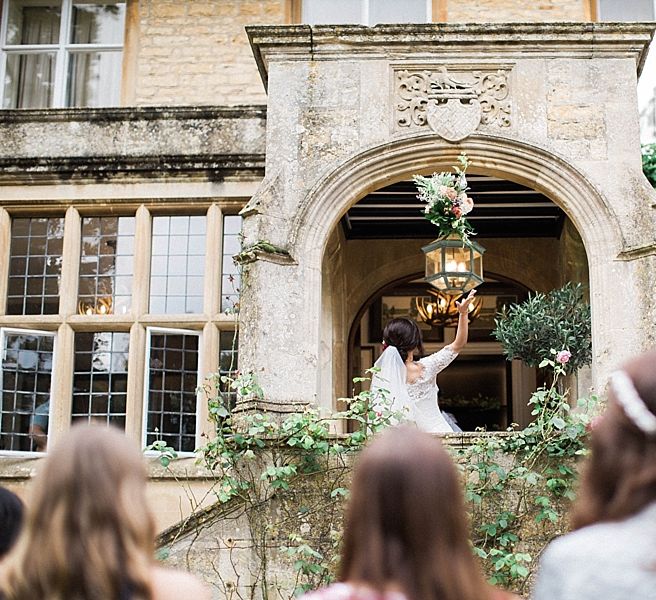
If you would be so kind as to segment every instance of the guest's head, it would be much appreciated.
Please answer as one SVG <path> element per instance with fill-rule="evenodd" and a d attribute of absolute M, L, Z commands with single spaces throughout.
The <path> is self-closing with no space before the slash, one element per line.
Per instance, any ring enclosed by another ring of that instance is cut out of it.
<path fill-rule="evenodd" d="M 656 351 L 652 351 L 630 361 L 610 378 L 607 410 L 593 430 L 591 441 L 591 455 L 584 470 L 578 499 L 573 512 L 573 526 L 580 527 L 601 521 L 622 519 L 638 512 L 649 504 L 656 501 Z"/>
<path fill-rule="evenodd" d="M 396 318 L 389 321 L 385 327 L 383 333 L 383 340 L 386 345 L 396 347 L 405 362 L 407 355 L 415 351 L 423 354 L 423 347 L 421 330 L 415 321 L 407 318 Z"/>
<path fill-rule="evenodd" d="M 146 474 L 144 461 L 138 448 L 116 429 L 96 426 L 74 426 L 68 434 L 55 445 L 35 479 L 23 533 L 7 565 L 7 578 L 3 589 L 10 600 L 42 598 L 112 598 L 129 597 L 135 600 L 149 599 L 151 595 L 149 582 L 154 548 L 154 523 L 146 505 L 145 490 Z"/>
<path fill-rule="evenodd" d="M 22 502 L 18 496 L 6 488 L 0 487 L 0 558 L 2 560 L 12 547 L 18 536 L 23 522 L 23 514 L 24 510 Z"/>
<path fill-rule="evenodd" d="M 341 572 L 341 580 L 364 585 L 381 591 L 392 585 L 414 600 L 480 600 L 488 597 L 487 587 L 471 550 L 461 482 L 454 464 L 438 439 L 409 427 L 389 429 L 363 451 L 354 471 L 350 498 L 346 516 Z"/>

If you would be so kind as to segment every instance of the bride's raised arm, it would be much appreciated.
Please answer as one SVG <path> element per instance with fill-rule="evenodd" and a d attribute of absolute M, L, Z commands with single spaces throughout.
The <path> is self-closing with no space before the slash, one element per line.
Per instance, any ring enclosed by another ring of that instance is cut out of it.
<path fill-rule="evenodd" d="M 472 289 L 466 298 L 460 302 L 456 302 L 459 313 L 459 317 L 456 335 L 454 341 L 449 346 L 454 352 L 458 353 L 466 345 L 468 338 L 468 328 L 469 320 L 468 315 L 469 311 L 469 307 L 476 293 L 476 289 Z"/>

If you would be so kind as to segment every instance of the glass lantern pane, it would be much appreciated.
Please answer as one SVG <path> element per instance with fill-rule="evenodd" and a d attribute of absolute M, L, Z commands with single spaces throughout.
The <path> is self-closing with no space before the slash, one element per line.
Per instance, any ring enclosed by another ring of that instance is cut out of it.
<path fill-rule="evenodd" d="M 479 253 L 475 253 L 475 256 L 472 268 L 472 272 L 479 276 L 481 279 L 483 276 L 483 256 Z"/>

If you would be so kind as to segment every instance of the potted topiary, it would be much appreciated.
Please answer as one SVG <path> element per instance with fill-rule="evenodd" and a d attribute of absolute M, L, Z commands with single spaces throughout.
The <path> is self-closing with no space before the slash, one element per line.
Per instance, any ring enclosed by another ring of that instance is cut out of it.
<path fill-rule="evenodd" d="M 503 308 L 495 319 L 495 328 L 492 334 L 502 344 L 504 353 L 508 360 L 519 359 L 529 366 L 539 367 L 544 359 L 554 359 L 554 351 L 567 374 L 572 374 L 582 367 L 591 363 L 592 355 L 590 305 L 583 299 L 583 290 L 580 284 L 568 283 L 563 287 L 544 294 L 540 293 L 530 294 L 526 301 Z"/>

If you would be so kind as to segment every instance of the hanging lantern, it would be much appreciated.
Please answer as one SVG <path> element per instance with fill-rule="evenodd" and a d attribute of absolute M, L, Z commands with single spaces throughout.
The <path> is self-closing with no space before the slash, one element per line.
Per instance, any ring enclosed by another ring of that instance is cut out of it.
<path fill-rule="evenodd" d="M 483 282 L 483 273 L 482 256 L 486 249 L 471 240 L 463 241 L 457 234 L 446 237 L 440 238 L 422 248 L 426 261 L 426 276 L 424 280 L 442 293 L 457 296 L 468 292 Z"/>
<path fill-rule="evenodd" d="M 422 321 L 431 326 L 453 327 L 457 325 L 459 320 L 459 312 L 456 304 L 458 296 L 430 290 L 428 292 L 429 296 L 415 297 L 414 302 L 417 310 Z M 482 306 L 482 302 L 480 297 L 475 297 L 469 306 L 469 321 L 472 322 L 480 313 Z"/>

